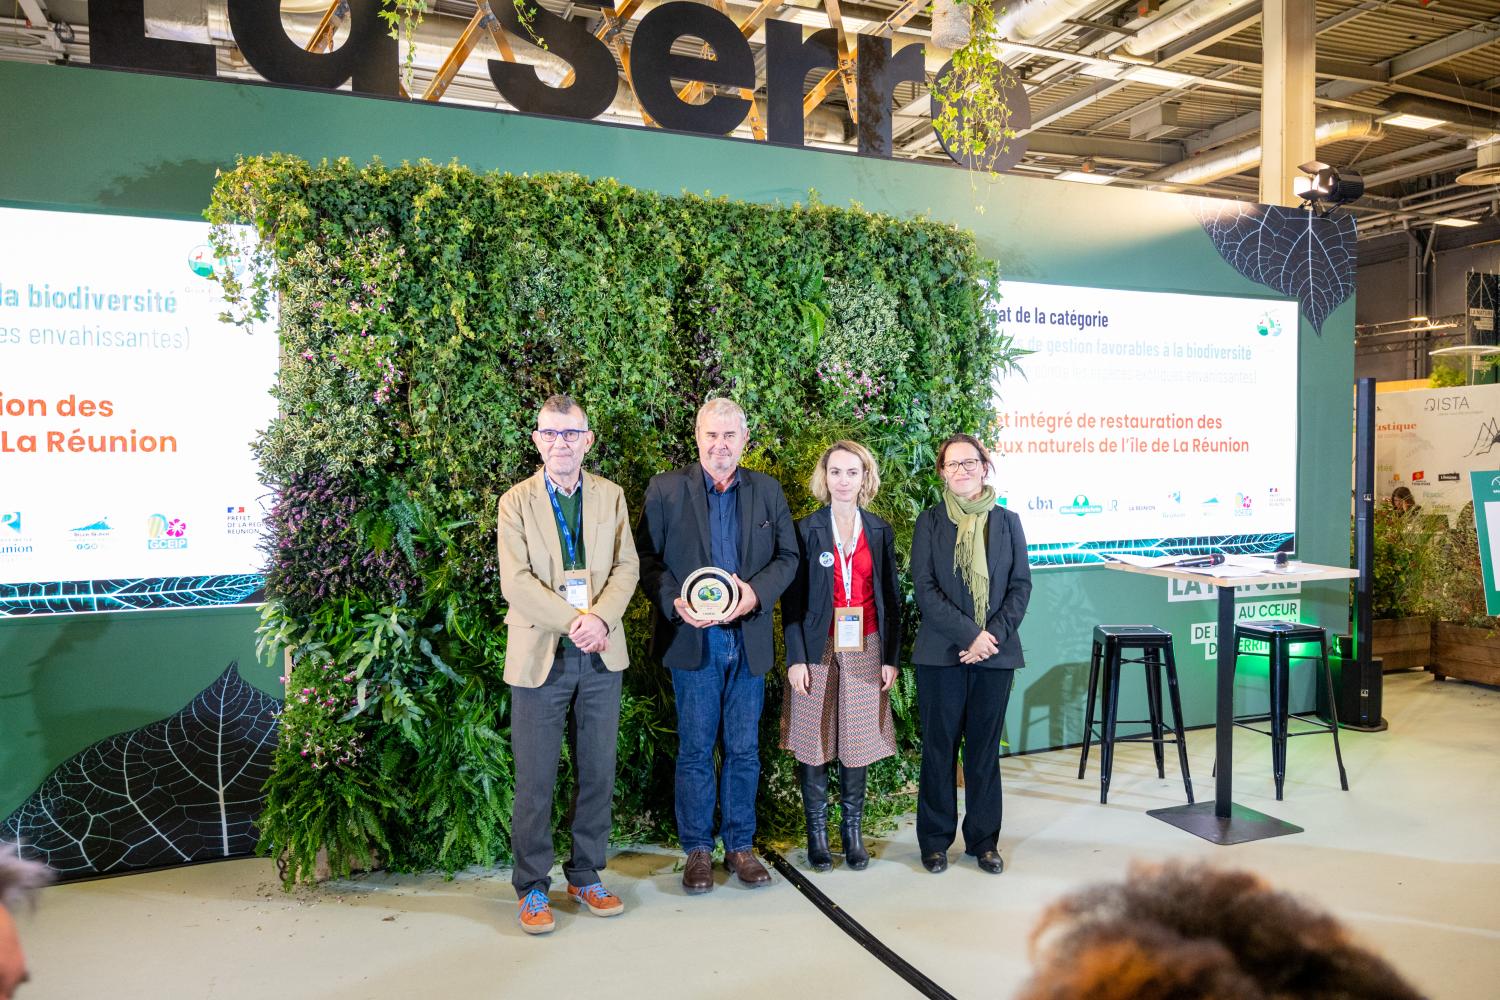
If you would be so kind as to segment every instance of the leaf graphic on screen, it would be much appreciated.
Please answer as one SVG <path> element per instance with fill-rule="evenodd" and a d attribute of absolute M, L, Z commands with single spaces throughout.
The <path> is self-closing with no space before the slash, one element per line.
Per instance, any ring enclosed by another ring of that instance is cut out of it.
<path fill-rule="evenodd" d="M 173 716 L 97 742 L 60 765 L 26 801 L 0 825 L 0 840 L 18 844 L 21 855 L 46 863 L 64 879 L 252 853 L 258 838 L 253 824 L 263 805 L 262 786 L 268 774 L 279 727 L 280 702 L 241 680 L 237 663 L 231 663 L 215 682 Z"/>
<path fill-rule="evenodd" d="M 0 617 L 82 612 L 148 610 L 245 604 L 258 600 L 264 584 L 264 575 L 254 574 L 155 578 L 139 578 L 16 584 L 0 584 Z"/>
<path fill-rule="evenodd" d="M 1028 545 L 1029 563 L 1034 566 L 1080 565 L 1106 563 L 1108 556 L 1122 554 L 1156 557 L 1196 555 L 1208 552 L 1220 552 L 1226 555 L 1261 555 L 1274 553 L 1292 541 L 1294 535 L 1284 532 L 1268 533 L 1140 538 L 1076 543 L 1068 542 Z"/>
<path fill-rule="evenodd" d="M 1196 201 L 1199 220 L 1223 259 L 1248 278 L 1298 300 L 1313 330 L 1319 333 L 1326 318 L 1354 293 L 1357 233 L 1353 218 L 1347 212 L 1320 218 L 1305 210 L 1203 198 Z"/>

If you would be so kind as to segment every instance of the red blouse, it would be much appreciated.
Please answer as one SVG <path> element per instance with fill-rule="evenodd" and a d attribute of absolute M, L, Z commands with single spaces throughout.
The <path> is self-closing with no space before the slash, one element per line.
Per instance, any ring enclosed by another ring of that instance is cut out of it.
<path fill-rule="evenodd" d="M 873 558 L 866 541 L 867 533 L 861 530 L 852 559 L 852 580 L 850 604 L 864 607 L 864 634 L 868 636 L 878 631 L 878 625 L 873 576 Z M 843 560 L 835 549 L 833 589 L 833 603 L 835 607 L 844 606 Z M 830 622 L 829 636 L 834 634 L 834 623 Z"/>

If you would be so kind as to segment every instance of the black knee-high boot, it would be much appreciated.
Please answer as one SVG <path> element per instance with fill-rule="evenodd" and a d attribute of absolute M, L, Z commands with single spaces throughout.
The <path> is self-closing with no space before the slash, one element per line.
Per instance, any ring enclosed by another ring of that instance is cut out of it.
<path fill-rule="evenodd" d="M 807 853 L 810 866 L 817 872 L 828 871 L 832 866 L 832 858 L 829 846 L 827 823 L 827 765 L 800 764 L 801 786 L 807 830 Z"/>
<path fill-rule="evenodd" d="M 869 856 L 862 839 L 861 827 L 866 795 L 866 783 L 867 767 L 849 768 L 841 765 L 840 774 L 841 812 L 840 829 L 847 866 L 854 870 L 862 870 L 868 866 Z"/>

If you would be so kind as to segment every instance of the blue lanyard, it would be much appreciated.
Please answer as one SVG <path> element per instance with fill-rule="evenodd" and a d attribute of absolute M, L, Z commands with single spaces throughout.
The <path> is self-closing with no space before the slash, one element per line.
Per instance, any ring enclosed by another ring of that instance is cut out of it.
<path fill-rule="evenodd" d="M 548 490 L 549 498 L 567 550 L 568 562 L 570 566 L 577 564 L 576 545 L 573 532 L 564 515 L 557 499 L 557 489 L 544 471 L 544 481 Z M 581 533 L 581 496 L 579 516 Z M 578 489 L 582 488 L 581 476 Z"/>

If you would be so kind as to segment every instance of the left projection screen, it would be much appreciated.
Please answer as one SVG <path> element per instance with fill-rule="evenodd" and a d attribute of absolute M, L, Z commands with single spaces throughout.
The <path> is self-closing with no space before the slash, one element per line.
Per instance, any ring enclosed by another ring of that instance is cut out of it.
<path fill-rule="evenodd" d="M 271 394 L 279 358 L 274 325 L 245 329 L 220 321 L 224 305 L 214 269 L 234 265 L 213 259 L 207 223 L 0 208 L 0 617 L 253 604 L 261 598 L 264 558 L 258 547 L 270 491 L 259 482 L 250 442 L 276 413 Z"/>

